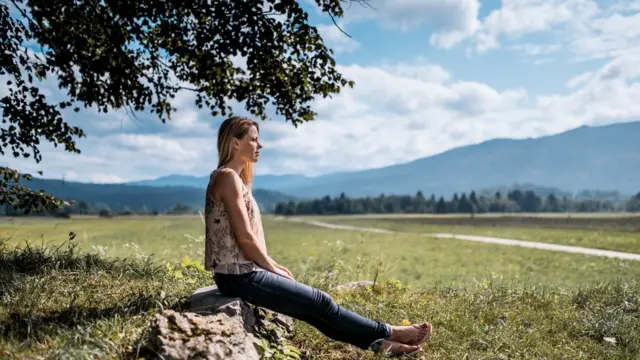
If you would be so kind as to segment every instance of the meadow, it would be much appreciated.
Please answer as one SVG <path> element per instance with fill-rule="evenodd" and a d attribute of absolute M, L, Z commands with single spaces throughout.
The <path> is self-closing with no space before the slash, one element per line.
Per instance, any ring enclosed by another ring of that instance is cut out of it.
<path fill-rule="evenodd" d="M 342 305 L 364 315 L 397 324 L 428 319 L 435 325 L 434 337 L 419 356 L 431 359 L 583 358 L 632 359 L 640 353 L 640 262 L 628 261 L 419 236 L 411 232 L 452 232 L 511 237 L 518 239 L 555 242 L 631 251 L 638 248 L 638 233 L 609 230 L 598 230 L 443 226 L 375 219 L 333 218 L 324 221 L 403 229 L 403 234 L 383 234 L 326 229 L 265 216 L 265 228 L 270 256 L 291 269 L 298 280 L 328 291 Z M 210 275 L 184 270 L 191 275 L 175 279 L 165 264 L 181 265 L 203 260 L 202 220 L 197 216 L 114 217 L 110 219 L 82 217 L 68 219 L 5 218 L 0 221 L 1 257 L 0 354 L 9 358 L 138 358 L 144 351 L 142 332 L 152 314 L 161 308 L 178 307 L 191 290 L 212 284 Z M 331 359 L 372 358 L 372 354 L 329 340 L 307 325 L 298 322 L 293 343 L 309 358 Z M 335 285 L 357 280 L 375 280 L 377 286 L 339 294 L 332 291 Z"/>
<path fill-rule="evenodd" d="M 322 221 L 335 224 L 377 228 L 401 232 L 426 233 L 446 233 L 487 236 L 592 248 L 634 253 L 640 253 L 640 216 L 626 214 L 578 214 L 564 215 L 552 214 L 506 215 L 482 215 L 472 218 L 467 215 L 448 215 L 436 217 L 427 215 L 416 215 L 394 216 L 385 215 L 349 216 L 322 216 L 304 217 L 304 219 Z"/>

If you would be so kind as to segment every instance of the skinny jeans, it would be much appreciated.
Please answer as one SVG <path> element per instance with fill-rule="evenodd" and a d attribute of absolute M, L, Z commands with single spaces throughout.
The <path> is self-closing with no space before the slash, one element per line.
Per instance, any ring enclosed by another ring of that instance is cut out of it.
<path fill-rule="evenodd" d="M 374 342 L 378 344 L 380 339 L 388 339 L 391 335 L 391 328 L 388 324 L 366 318 L 344 308 L 339 305 L 325 292 L 274 273 L 266 271 L 254 271 L 242 274 L 234 274 L 214 273 L 214 280 L 219 290 L 224 296 L 237 297 L 255 306 L 264 308 L 306 322 L 331 339 L 347 343 L 364 350 L 375 347 Z"/>

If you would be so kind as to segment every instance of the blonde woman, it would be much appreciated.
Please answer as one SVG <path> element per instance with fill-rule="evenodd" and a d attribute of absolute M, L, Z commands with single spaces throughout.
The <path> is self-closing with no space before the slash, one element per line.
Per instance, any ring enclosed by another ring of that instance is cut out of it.
<path fill-rule="evenodd" d="M 413 353 L 420 350 L 420 344 L 428 339 L 431 333 L 431 324 L 427 322 L 409 326 L 394 326 L 362 317 L 336 304 L 327 293 L 298 282 L 287 268 L 275 262 L 268 254 L 259 209 L 250 188 L 253 177 L 253 164 L 258 161 L 260 148 L 258 123 L 248 118 L 233 117 L 224 121 L 219 128 L 217 145 L 219 154 L 218 168 L 212 172 L 206 194 L 205 218 L 206 222 L 205 266 L 214 273 L 215 282 L 222 294 L 233 297 L 238 297 L 256 306 L 268 309 L 308 323 L 330 338 L 377 352 L 381 351 L 394 354 Z"/>

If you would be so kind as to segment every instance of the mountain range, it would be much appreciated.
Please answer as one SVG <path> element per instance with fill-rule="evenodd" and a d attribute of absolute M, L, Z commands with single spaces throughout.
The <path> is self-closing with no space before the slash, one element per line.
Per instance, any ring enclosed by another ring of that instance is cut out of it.
<path fill-rule="evenodd" d="M 144 209 L 148 211 L 156 211 L 163 212 L 173 208 L 179 203 L 197 209 L 202 209 L 204 205 L 205 193 L 206 189 L 202 187 L 182 186 L 148 186 L 125 184 L 100 184 L 84 183 L 51 179 L 34 178 L 30 181 L 20 181 L 23 186 L 36 190 L 42 189 L 47 192 L 65 200 L 85 201 L 93 207 L 106 207 L 113 211 L 120 212 L 129 209 L 138 211 Z M 293 197 L 276 191 L 260 189 L 253 189 L 253 195 L 263 211 L 272 211 L 278 202 L 297 200 Z"/>
<path fill-rule="evenodd" d="M 408 162 L 385 167 L 360 171 L 333 173 L 312 177 L 300 175 L 269 175 L 255 176 L 254 188 L 276 191 L 300 198 L 313 198 L 327 195 L 338 196 L 341 192 L 351 197 L 376 196 L 382 194 L 413 194 L 419 190 L 426 194 L 447 197 L 457 193 L 521 183 L 560 189 L 567 192 L 575 193 L 585 190 L 597 190 L 616 191 L 626 194 L 634 194 L 640 191 L 640 121 L 600 126 L 584 126 L 554 135 L 525 139 L 495 139 L 476 144 L 460 147 L 431 156 Z M 156 179 L 131 182 L 130 185 L 206 187 L 208 176 L 197 177 L 178 175 L 170 175 Z"/>

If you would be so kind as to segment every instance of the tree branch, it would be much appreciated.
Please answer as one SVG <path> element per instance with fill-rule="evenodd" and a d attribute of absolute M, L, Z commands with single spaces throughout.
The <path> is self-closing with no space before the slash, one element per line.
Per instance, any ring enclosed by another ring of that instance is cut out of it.
<path fill-rule="evenodd" d="M 368 0 L 339 0 L 342 2 L 348 2 L 349 4 L 347 9 L 350 8 L 351 4 L 353 3 L 357 3 L 363 7 L 367 7 L 371 9 L 376 10 L 371 4 L 369 4 Z M 331 12 L 327 12 L 332 21 L 335 26 L 345 35 L 350 38 L 352 38 L 352 36 L 345 32 L 337 23 L 334 16 Z"/>
<path fill-rule="evenodd" d="M 348 34 L 343 30 L 340 27 L 337 23 L 333 15 L 329 13 L 329 15 L 332 21 L 337 28 L 345 35 L 350 38 L 352 38 L 352 36 Z"/>

